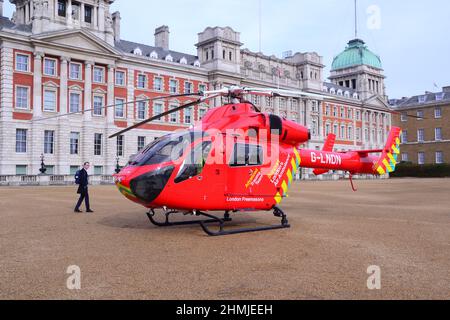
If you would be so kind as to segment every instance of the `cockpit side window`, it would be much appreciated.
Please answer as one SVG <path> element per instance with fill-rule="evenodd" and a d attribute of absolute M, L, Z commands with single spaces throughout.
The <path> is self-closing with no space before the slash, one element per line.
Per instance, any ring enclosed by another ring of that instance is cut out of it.
<path fill-rule="evenodd" d="M 236 143 L 234 147 L 234 151 L 230 162 L 230 166 L 232 167 L 255 166 L 263 164 L 263 150 L 262 146 L 249 144 Z"/>
<path fill-rule="evenodd" d="M 190 154 L 186 158 L 177 176 L 174 181 L 176 183 L 180 183 L 187 180 L 192 178 L 201 174 L 211 151 L 212 145 L 212 141 L 205 141 L 200 143 L 194 148 L 192 150 Z"/>

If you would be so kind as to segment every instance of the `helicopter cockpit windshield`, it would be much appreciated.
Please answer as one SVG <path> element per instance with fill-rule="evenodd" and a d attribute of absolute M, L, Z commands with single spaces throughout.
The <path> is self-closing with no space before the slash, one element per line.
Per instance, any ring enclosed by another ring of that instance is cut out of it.
<path fill-rule="evenodd" d="M 154 141 L 145 148 L 128 163 L 133 166 L 143 166 L 152 165 L 175 161 L 182 157 L 187 147 L 191 145 L 195 140 L 205 137 L 205 132 L 198 132 L 190 131 L 177 134 L 173 134 L 167 135 Z"/>

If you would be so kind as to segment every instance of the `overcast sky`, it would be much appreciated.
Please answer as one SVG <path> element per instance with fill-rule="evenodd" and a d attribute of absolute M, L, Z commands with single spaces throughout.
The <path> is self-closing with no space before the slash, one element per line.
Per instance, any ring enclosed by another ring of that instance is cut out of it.
<path fill-rule="evenodd" d="M 343 50 L 350 39 L 354 38 L 354 0 L 207 0 L 172 0 L 168 1 L 142 0 L 116 0 L 113 6 L 113 11 L 120 11 L 122 16 L 122 39 L 154 45 L 154 29 L 162 24 L 170 25 L 170 45 L 172 50 L 196 54 L 197 33 L 202 31 L 208 26 L 229 26 L 241 33 L 241 42 L 252 51 L 259 51 L 259 1 L 262 3 L 262 52 L 269 55 L 274 54 L 280 57 L 284 51 L 291 50 L 295 52 L 315 51 L 324 57 L 327 77 L 334 56 Z M 450 23 L 450 1 L 446 0 L 358 0 L 359 34 L 373 52 L 380 55 L 385 69 L 387 92 L 391 98 L 421 94 L 427 91 L 440 91 L 435 86 L 442 87 L 450 84 L 450 43 L 449 39 Z M 5 15 L 11 16 L 14 7 L 5 0 Z"/>

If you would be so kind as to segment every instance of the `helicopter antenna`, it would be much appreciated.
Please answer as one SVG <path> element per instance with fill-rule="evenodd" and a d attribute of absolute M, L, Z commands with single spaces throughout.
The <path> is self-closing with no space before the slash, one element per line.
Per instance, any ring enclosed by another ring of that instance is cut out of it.
<path fill-rule="evenodd" d="M 262 50 L 262 0 L 259 0 L 259 51 L 261 54 Z"/>
<path fill-rule="evenodd" d="M 358 37 L 358 25 L 357 8 L 357 0 L 354 0 L 355 22 L 355 39 L 359 38 Z"/>

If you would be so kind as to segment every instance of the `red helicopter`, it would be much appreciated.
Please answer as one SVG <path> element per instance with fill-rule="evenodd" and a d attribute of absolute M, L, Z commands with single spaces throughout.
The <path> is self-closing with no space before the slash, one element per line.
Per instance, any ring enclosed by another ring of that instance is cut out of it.
<path fill-rule="evenodd" d="M 384 150 L 368 150 L 345 152 L 333 152 L 335 136 L 330 133 L 322 151 L 303 149 L 299 147 L 311 139 L 311 134 L 306 127 L 275 115 L 262 113 L 255 105 L 243 99 L 248 94 L 275 97 L 313 97 L 322 100 L 323 96 L 304 92 L 273 89 L 231 87 L 219 90 L 195 93 L 188 96 L 198 96 L 197 100 L 153 117 L 112 135 L 112 138 L 150 122 L 216 97 L 228 97 L 231 103 L 209 110 L 202 120 L 188 130 L 172 133 L 153 142 L 131 159 L 127 166 L 114 176 L 116 186 L 125 197 L 149 209 L 148 217 L 154 225 L 162 227 L 181 225 L 199 224 L 208 235 L 217 236 L 276 229 L 290 228 L 287 217 L 280 207 L 280 203 L 285 198 L 299 168 L 313 168 L 316 175 L 324 174 L 331 170 L 350 172 L 350 181 L 354 174 L 384 175 L 395 170 L 399 153 L 401 128 L 393 127 Z M 224 225 L 231 220 L 230 213 L 271 210 L 275 216 L 281 218 L 281 224 L 271 226 L 226 230 Z M 171 222 L 169 217 L 176 213 L 199 216 L 206 220 Z M 160 223 L 154 218 L 158 210 L 163 210 L 165 221 Z M 223 219 L 211 214 L 213 212 L 225 212 Z M 217 232 L 208 226 L 213 223 L 219 224 Z M 174 96 L 167 96 L 149 100 L 166 99 Z"/>

